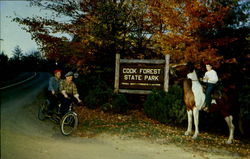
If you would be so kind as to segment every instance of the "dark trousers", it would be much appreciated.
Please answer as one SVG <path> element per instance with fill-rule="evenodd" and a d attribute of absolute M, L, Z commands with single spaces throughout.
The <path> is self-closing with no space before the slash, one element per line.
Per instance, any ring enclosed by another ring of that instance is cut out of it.
<path fill-rule="evenodd" d="M 216 85 L 217 84 L 210 83 L 206 83 L 205 99 L 205 102 L 208 107 L 212 106 L 211 105 L 211 101 L 212 101 L 211 95 Z"/>
<path fill-rule="evenodd" d="M 60 111 L 62 115 L 66 114 L 68 112 L 70 104 L 73 102 L 74 98 L 73 96 L 69 96 L 69 98 L 65 98 L 64 96 L 60 94 L 60 98 L 61 104 Z"/>
<path fill-rule="evenodd" d="M 55 108 L 58 108 L 59 100 L 57 95 L 53 95 L 52 92 L 49 91 L 48 94 L 48 98 L 50 102 L 48 109 L 48 112 L 52 112 Z"/>

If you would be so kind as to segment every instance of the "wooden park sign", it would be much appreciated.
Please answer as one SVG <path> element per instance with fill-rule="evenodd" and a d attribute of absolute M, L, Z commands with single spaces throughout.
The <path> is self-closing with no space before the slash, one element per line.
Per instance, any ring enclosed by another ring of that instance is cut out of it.
<path fill-rule="evenodd" d="M 151 60 L 129 59 L 120 59 L 120 54 L 116 54 L 116 62 L 115 77 L 114 92 L 137 94 L 148 94 L 150 93 L 152 89 L 162 89 L 167 92 L 168 91 L 169 71 L 169 55 L 165 55 L 165 60 Z"/>

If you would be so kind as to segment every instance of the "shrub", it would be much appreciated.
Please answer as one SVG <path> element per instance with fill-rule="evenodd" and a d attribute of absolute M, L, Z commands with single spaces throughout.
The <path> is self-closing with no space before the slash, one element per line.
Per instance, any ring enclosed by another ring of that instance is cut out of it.
<path fill-rule="evenodd" d="M 94 109 L 100 107 L 101 107 L 102 110 L 107 111 L 112 111 L 118 113 L 125 113 L 128 109 L 128 102 L 124 94 L 114 94 L 112 89 L 107 85 L 107 83 L 98 77 L 93 76 L 91 77 L 85 78 L 78 82 L 82 87 L 87 88 L 85 91 L 88 90 L 86 94 L 86 91 L 85 94 L 84 103 L 85 103 L 87 107 Z"/>
<path fill-rule="evenodd" d="M 113 109 L 114 111 L 119 113 L 123 113 L 127 112 L 128 108 L 129 108 L 129 104 L 124 94 L 115 94 L 113 95 L 112 104 L 114 109 Z"/>
<path fill-rule="evenodd" d="M 177 85 L 172 85 L 174 86 L 170 87 L 169 92 L 166 93 L 162 90 L 155 90 L 150 94 L 148 96 L 144 104 L 144 110 L 147 115 L 161 122 L 166 123 L 170 123 L 168 122 L 175 123 L 183 123 L 184 120 L 186 120 L 186 109 L 183 102 L 183 91 L 181 87 Z"/>
<path fill-rule="evenodd" d="M 240 108 L 240 114 L 243 119 L 250 120 L 250 87 L 249 85 L 245 85 L 241 90 L 239 96 L 239 100 L 241 107 L 240 106 L 241 110 Z"/>
<path fill-rule="evenodd" d="M 111 102 L 110 101 L 112 97 L 113 91 L 112 89 L 104 89 L 99 86 L 98 86 L 92 90 L 90 90 L 88 94 L 84 99 L 84 101 L 87 107 L 92 108 L 97 108 L 104 104 L 105 103 Z"/>
<path fill-rule="evenodd" d="M 248 134 L 250 133 L 249 123 L 250 121 L 250 86 L 248 85 L 244 85 L 240 91 L 239 95 L 240 111 L 240 119 L 241 123 L 240 127 L 241 129 L 241 133 Z"/>
<path fill-rule="evenodd" d="M 81 75 L 76 79 L 74 79 L 74 81 L 76 84 L 78 88 L 78 93 L 79 91 L 80 96 L 84 98 L 89 95 L 90 91 L 94 91 L 92 90 L 98 91 L 94 89 L 99 89 L 104 90 L 109 88 L 106 83 L 106 82 L 101 79 L 102 78 L 96 75 L 92 75 L 88 74 L 89 75 Z"/>
<path fill-rule="evenodd" d="M 117 113 L 126 113 L 129 107 L 129 104 L 125 96 L 126 95 L 120 94 L 113 94 L 112 99 L 110 103 L 106 103 L 101 106 L 101 109 L 104 111 L 111 111 Z"/>

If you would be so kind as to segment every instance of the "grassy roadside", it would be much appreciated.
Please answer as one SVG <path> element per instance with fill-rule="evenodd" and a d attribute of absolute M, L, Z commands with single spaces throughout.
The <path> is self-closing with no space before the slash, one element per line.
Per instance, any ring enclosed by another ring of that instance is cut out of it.
<path fill-rule="evenodd" d="M 156 143 L 163 144 L 174 144 L 183 148 L 202 153 L 206 152 L 232 156 L 246 157 L 246 158 L 250 157 L 250 142 L 247 142 L 239 140 L 234 140 L 234 143 L 230 145 L 224 144 L 227 139 L 227 134 L 223 135 L 213 134 L 204 132 L 200 132 L 200 137 L 196 140 L 192 140 L 190 136 L 184 136 L 185 128 L 177 127 L 160 123 L 154 120 L 149 119 L 142 111 L 132 110 L 125 115 L 104 112 L 98 109 L 89 109 L 85 107 L 75 107 L 76 111 L 79 116 L 79 124 L 78 129 L 74 135 L 84 137 L 94 137 L 100 134 L 104 133 L 114 135 L 119 135 L 126 138 L 135 138 L 149 140 Z"/>

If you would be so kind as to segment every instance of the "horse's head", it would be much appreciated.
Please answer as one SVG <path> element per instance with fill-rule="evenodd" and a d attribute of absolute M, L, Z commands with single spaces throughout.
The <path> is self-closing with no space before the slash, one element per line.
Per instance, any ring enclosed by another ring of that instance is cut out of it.
<path fill-rule="evenodd" d="M 193 72 L 195 69 L 194 63 L 190 62 L 188 62 L 187 65 L 187 74 Z"/>
<path fill-rule="evenodd" d="M 171 81 L 176 84 L 181 84 L 186 77 L 186 63 L 181 63 L 179 64 L 171 64 L 169 68 L 170 78 Z"/>
<path fill-rule="evenodd" d="M 187 80 L 187 74 L 188 74 L 194 71 L 195 69 L 194 63 L 190 62 L 186 63 L 174 64 L 170 65 L 170 74 L 172 77 L 172 81 L 173 79 L 174 83 L 181 84 L 186 78 Z"/>

